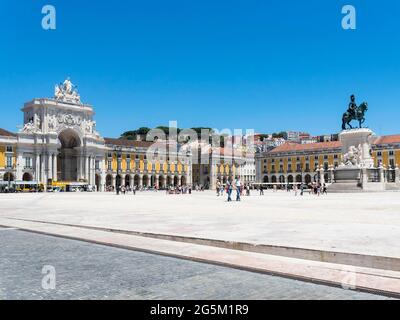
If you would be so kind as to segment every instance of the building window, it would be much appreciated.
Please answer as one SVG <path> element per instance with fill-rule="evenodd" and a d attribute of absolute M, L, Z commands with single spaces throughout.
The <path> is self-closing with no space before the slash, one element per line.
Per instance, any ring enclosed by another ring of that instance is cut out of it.
<path fill-rule="evenodd" d="M 108 153 L 108 158 L 112 158 L 112 154 L 110 153 Z"/>
<path fill-rule="evenodd" d="M 13 147 L 11 146 L 6 146 L 6 152 L 13 152 Z"/>
<path fill-rule="evenodd" d="M 25 157 L 25 168 L 29 169 L 32 168 L 32 158 L 30 157 Z"/>
<path fill-rule="evenodd" d="M 339 162 L 335 162 L 334 165 L 335 168 L 337 168 L 339 164 L 337 163 Z"/>
<path fill-rule="evenodd" d="M 121 170 L 121 162 L 122 161 L 118 160 L 117 165 L 117 169 L 120 170 Z"/>
<path fill-rule="evenodd" d="M 297 172 L 300 172 L 301 170 L 301 165 L 299 164 L 297 164 Z"/>
<path fill-rule="evenodd" d="M 394 169 L 395 167 L 394 159 L 390 159 L 389 162 L 389 164 L 390 168 Z"/>
<path fill-rule="evenodd" d="M 112 161 L 110 160 L 108 160 L 107 167 L 110 172 L 112 169 Z"/>
<path fill-rule="evenodd" d="M 127 162 L 127 170 L 130 170 L 130 163 L 131 163 L 130 159 L 127 159 L 126 164 Z"/>
<path fill-rule="evenodd" d="M 95 170 L 100 170 L 100 161 L 99 160 L 95 160 Z"/>
<path fill-rule="evenodd" d="M 136 154 L 135 157 L 136 161 L 137 160 L 139 159 L 139 155 Z"/>
<path fill-rule="evenodd" d="M 334 156 L 334 159 L 338 159 L 338 155 L 336 153 Z"/>
<path fill-rule="evenodd" d="M 127 154 L 127 159 L 130 159 L 131 157 L 131 155 L 129 154 Z"/>
<path fill-rule="evenodd" d="M 327 160 L 328 159 L 328 155 L 324 155 L 324 160 Z"/>
<path fill-rule="evenodd" d="M 392 150 L 390 151 L 389 152 L 389 156 L 393 156 L 394 155 L 394 151 Z"/>
<path fill-rule="evenodd" d="M 309 163 L 306 163 L 306 172 L 309 172 L 310 171 L 310 167 Z"/>
<path fill-rule="evenodd" d="M 326 172 L 329 168 L 329 164 L 325 162 L 324 165 L 324 169 Z"/>
<path fill-rule="evenodd" d="M 382 156 L 382 152 L 380 151 L 378 151 L 377 154 L 378 157 L 381 157 Z"/>
<path fill-rule="evenodd" d="M 300 161 L 300 157 L 297 157 L 297 161 Z"/>
<path fill-rule="evenodd" d="M 6 162 L 7 168 L 12 168 L 13 162 L 13 157 L 11 156 L 7 156 L 6 159 L 7 157 Z"/>
<path fill-rule="evenodd" d="M 315 155 L 314 160 L 318 160 L 317 161 L 320 159 L 318 158 L 320 157 L 316 156 Z"/>

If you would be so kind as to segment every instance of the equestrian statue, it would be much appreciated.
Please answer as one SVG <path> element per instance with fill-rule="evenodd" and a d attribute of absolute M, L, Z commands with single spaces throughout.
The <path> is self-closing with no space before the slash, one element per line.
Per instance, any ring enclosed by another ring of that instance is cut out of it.
<path fill-rule="evenodd" d="M 365 121 L 365 114 L 368 109 L 368 103 L 364 102 L 357 106 L 355 100 L 355 96 L 351 94 L 348 110 L 343 114 L 342 121 L 342 130 L 346 130 L 348 125 L 349 129 L 353 129 L 353 128 L 350 123 L 354 120 L 359 122 L 359 128 L 362 128 L 362 125 Z"/>

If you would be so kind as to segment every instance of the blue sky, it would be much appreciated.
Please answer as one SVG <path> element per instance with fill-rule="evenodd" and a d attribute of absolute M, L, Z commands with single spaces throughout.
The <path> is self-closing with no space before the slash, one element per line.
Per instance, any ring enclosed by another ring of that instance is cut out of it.
<path fill-rule="evenodd" d="M 177 120 L 179 127 L 208 126 L 216 128 L 251 128 L 258 132 L 270 132 L 284 130 L 301 130 L 316 134 L 336 132 L 340 129 L 341 114 L 346 110 L 350 93 L 355 93 L 359 102 L 368 101 L 370 107 L 366 124 L 378 134 L 400 133 L 399 123 L 400 115 L 400 4 L 398 0 L 363 1 L 315 0 L 213 1 L 209 0 L 195 1 L 180 0 L 158 1 L 86 1 L 70 0 L 22 1 L 0 0 L 0 92 L 1 110 L 0 127 L 14 131 L 22 121 L 21 105 L 35 97 L 49 97 L 53 95 L 54 85 L 69 76 L 78 87 L 83 101 L 94 105 L 98 130 L 105 136 L 117 136 L 124 131 L 142 126 L 166 125 L 169 120 Z M 41 7 L 46 4 L 55 5 L 57 12 L 57 30 L 47 32 L 41 28 Z M 346 31 L 341 28 L 341 6 L 351 3 L 357 10 L 357 31 Z"/>

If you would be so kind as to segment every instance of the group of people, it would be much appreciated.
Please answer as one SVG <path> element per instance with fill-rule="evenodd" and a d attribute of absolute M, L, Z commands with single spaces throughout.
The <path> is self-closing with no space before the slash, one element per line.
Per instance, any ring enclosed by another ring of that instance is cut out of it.
<path fill-rule="evenodd" d="M 216 186 L 217 197 L 225 195 L 224 194 L 224 192 L 226 192 L 228 197 L 226 201 L 231 202 L 232 200 L 232 195 L 233 191 L 236 191 L 236 201 L 241 201 L 241 196 L 243 196 L 246 192 L 246 196 L 250 196 L 250 185 L 248 184 L 243 184 L 239 178 L 234 179 L 236 180 L 228 181 L 225 184 L 221 183 L 218 179 Z"/>
<path fill-rule="evenodd" d="M 300 193 L 301 196 L 305 195 L 304 194 L 304 190 L 307 189 L 310 195 L 313 194 L 318 196 L 322 195 L 327 194 L 327 187 L 325 183 L 315 182 L 311 182 L 307 185 L 302 183 L 298 184 L 293 184 L 292 186 L 288 184 L 287 184 L 286 188 L 287 192 L 291 192 L 293 190 L 296 196 Z M 275 190 L 275 185 L 274 188 Z"/>
<path fill-rule="evenodd" d="M 191 194 L 192 192 L 192 187 L 190 186 L 183 186 L 179 185 L 177 186 L 170 186 L 170 187 L 166 189 L 166 193 L 169 194 Z"/>

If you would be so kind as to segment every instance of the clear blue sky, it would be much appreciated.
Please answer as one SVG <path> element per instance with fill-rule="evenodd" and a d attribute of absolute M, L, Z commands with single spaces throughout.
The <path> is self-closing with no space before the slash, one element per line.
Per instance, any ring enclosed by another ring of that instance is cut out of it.
<path fill-rule="evenodd" d="M 398 0 L 363 1 L 315 0 L 212 1 L 208 0 L 128 1 L 56 0 L 36 1 L 0 0 L 0 96 L 1 110 L 0 127 L 14 131 L 22 121 L 21 105 L 35 97 L 49 97 L 53 95 L 54 85 L 69 76 L 78 87 L 83 101 L 94 104 L 98 129 L 103 136 L 118 136 L 121 132 L 143 126 L 165 125 L 170 120 L 177 120 L 180 127 L 209 126 L 216 128 L 253 128 L 257 132 L 270 132 L 282 130 L 303 130 L 315 134 L 337 132 L 340 128 L 341 114 L 346 110 L 350 93 L 356 93 L 358 103 L 367 100 L 370 106 L 366 125 L 379 134 L 400 133 L 400 4 Z M 341 7 L 349 2 L 357 8 L 357 31 L 346 31 L 341 28 Z M 46 31 L 41 28 L 41 7 L 46 4 L 53 4 L 57 10 L 57 31 Z"/>

